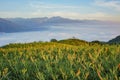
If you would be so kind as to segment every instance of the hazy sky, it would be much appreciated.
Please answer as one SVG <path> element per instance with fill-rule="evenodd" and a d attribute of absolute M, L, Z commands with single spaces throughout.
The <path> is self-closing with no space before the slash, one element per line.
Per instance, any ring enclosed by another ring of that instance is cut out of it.
<path fill-rule="evenodd" d="M 16 17 L 34 17 L 45 17 L 60 16 L 69 18 L 78 19 L 90 19 L 105 20 L 120 21 L 120 0 L 0 0 L 0 16 L 1 18 Z"/>

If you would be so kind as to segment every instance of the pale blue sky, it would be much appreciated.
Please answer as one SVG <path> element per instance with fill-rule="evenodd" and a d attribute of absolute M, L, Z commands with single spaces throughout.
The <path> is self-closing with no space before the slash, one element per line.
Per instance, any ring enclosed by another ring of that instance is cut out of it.
<path fill-rule="evenodd" d="M 23 17 L 27 18 L 36 17 L 45 17 L 60 16 L 68 18 L 79 19 L 90 19 L 103 20 L 120 21 L 120 0 L 0 0 L 0 16 L 1 18 L 18 17 Z"/>

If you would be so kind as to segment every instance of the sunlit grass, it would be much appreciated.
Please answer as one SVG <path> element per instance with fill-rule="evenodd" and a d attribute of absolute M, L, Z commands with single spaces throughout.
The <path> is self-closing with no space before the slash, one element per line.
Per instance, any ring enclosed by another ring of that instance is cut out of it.
<path fill-rule="evenodd" d="M 119 80 L 120 74 L 120 45 L 98 45 L 100 44 L 92 45 L 83 45 L 77 46 L 65 44 L 57 43 L 30 43 L 28 44 L 12 44 L 3 48 L 0 48 L 0 79 L 5 80 L 50 80 Z"/>

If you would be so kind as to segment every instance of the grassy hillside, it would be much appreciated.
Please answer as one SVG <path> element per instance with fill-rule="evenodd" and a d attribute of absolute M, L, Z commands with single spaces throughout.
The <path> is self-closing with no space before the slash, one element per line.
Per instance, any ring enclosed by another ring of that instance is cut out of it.
<path fill-rule="evenodd" d="M 57 42 L 60 43 L 66 44 L 79 46 L 82 45 L 88 45 L 90 43 L 88 42 L 83 40 L 75 39 L 64 39 L 66 40 L 61 40 Z"/>
<path fill-rule="evenodd" d="M 97 44 L 93 45 L 89 45 L 89 44 L 83 41 L 83 43 L 75 40 L 75 44 L 80 44 L 76 46 L 76 45 L 73 44 L 74 42 L 70 40 L 70 43 L 67 42 L 67 45 L 66 42 L 67 41 L 53 42 L 37 42 L 25 44 L 13 44 L 5 46 L 1 48 L 0 49 L 0 79 L 3 80 L 119 80 L 120 78 L 120 45 L 101 45 Z"/>
<path fill-rule="evenodd" d="M 107 42 L 110 44 L 120 44 L 120 35 L 118 36 L 117 37 L 112 39 Z"/>

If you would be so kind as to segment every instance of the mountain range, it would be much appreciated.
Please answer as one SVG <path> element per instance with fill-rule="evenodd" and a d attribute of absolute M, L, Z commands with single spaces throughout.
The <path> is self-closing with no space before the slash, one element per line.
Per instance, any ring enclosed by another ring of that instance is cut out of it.
<path fill-rule="evenodd" d="M 10 33 L 12 32 L 16 32 L 31 31 L 39 31 L 48 30 L 52 27 L 51 26 L 61 25 L 64 24 L 72 24 L 87 25 L 91 25 L 98 24 L 96 25 L 101 24 L 99 25 L 106 24 L 110 24 L 112 23 L 107 21 L 91 20 L 77 20 L 65 18 L 57 16 L 58 17 L 53 17 L 47 18 L 49 17 L 35 18 L 0 18 L 0 32 Z"/>
<path fill-rule="evenodd" d="M 0 18 L 0 32 L 17 32 L 23 30 L 22 28 L 23 27 L 19 25 L 14 23 L 15 22 L 13 22 Z"/>

